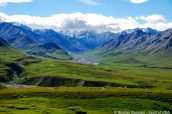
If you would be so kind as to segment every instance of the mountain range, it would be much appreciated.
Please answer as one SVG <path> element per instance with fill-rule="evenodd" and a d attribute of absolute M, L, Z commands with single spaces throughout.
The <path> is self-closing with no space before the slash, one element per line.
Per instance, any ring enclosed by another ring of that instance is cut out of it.
<path fill-rule="evenodd" d="M 109 36 L 111 37 L 108 36 L 112 34 L 103 33 L 99 34 L 95 32 L 91 31 L 84 31 L 76 33 L 73 33 L 73 36 L 70 36 L 61 32 L 57 32 L 51 29 L 37 30 L 39 29 L 34 30 L 24 25 L 22 25 L 14 23 L 7 23 L 5 22 L 0 24 L 0 36 L 4 38 L 7 42 L 13 46 L 18 48 L 27 49 L 31 46 L 35 44 L 37 45 L 45 43 L 52 42 L 56 43 L 60 47 L 69 52 L 82 52 L 94 49 L 98 46 L 104 43 L 113 37 Z M 105 35 L 105 39 L 104 37 Z"/>
<path fill-rule="evenodd" d="M 172 48 L 172 29 L 169 29 L 165 31 L 159 31 L 149 28 L 139 28 L 128 30 L 123 31 L 119 33 L 106 32 L 98 33 L 94 31 L 84 31 L 76 32 L 78 31 L 72 32 L 66 32 L 62 31 L 58 32 L 51 29 L 42 29 L 44 30 L 36 29 L 32 29 L 24 25 L 13 23 L 2 22 L 1 24 L 0 22 L 0 35 L 4 40 L 6 42 L 10 45 L 16 48 L 23 50 L 28 54 L 56 59 L 68 60 L 72 59 L 70 53 L 76 53 L 74 54 L 98 50 L 105 55 L 111 53 L 124 53 L 128 51 L 133 51 L 133 52 L 137 50 L 140 53 L 152 54 L 158 52 L 158 51 L 171 52 Z"/>

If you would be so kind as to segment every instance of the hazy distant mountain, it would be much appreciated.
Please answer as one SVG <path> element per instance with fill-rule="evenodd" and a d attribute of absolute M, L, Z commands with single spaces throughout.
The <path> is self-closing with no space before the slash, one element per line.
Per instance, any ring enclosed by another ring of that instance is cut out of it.
<path fill-rule="evenodd" d="M 85 49 L 90 50 L 94 49 L 98 47 L 104 43 L 110 40 L 111 39 L 113 39 L 115 35 L 114 33 L 108 32 L 98 33 L 94 31 L 82 31 L 80 32 L 76 32 L 73 34 L 73 38 L 78 40 L 78 41 Z"/>

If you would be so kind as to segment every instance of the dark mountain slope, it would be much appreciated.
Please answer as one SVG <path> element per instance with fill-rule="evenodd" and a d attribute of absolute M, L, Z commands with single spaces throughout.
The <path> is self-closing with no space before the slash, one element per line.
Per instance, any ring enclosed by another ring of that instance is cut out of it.
<path fill-rule="evenodd" d="M 0 47 L 7 46 L 8 46 L 7 42 L 2 38 L 0 36 Z"/>
<path fill-rule="evenodd" d="M 39 56 L 50 58 L 55 59 L 65 60 L 69 60 L 73 58 L 65 51 L 61 48 L 55 43 L 51 42 L 43 44 L 42 44 L 30 47 L 30 50 L 26 52 L 29 54 Z"/>
<path fill-rule="evenodd" d="M 38 48 L 43 48 L 48 50 L 57 49 L 61 49 L 56 43 L 50 42 L 49 43 L 43 44 L 38 46 Z"/>

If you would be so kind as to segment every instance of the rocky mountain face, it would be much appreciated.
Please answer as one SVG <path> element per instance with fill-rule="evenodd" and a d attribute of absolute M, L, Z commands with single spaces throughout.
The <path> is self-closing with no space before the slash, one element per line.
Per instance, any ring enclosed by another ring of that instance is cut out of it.
<path fill-rule="evenodd" d="M 155 52 L 161 50 L 171 50 L 172 33 L 172 29 L 167 30 L 165 31 L 159 32 L 155 30 L 148 28 L 148 30 L 136 29 L 129 32 L 124 31 L 120 33 L 116 34 L 116 35 L 113 40 L 110 40 L 110 41 L 103 44 L 101 48 L 105 50 L 116 50 L 123 51 L 135 49 L 141 49 L 141 51 L 148 52 Z"/>

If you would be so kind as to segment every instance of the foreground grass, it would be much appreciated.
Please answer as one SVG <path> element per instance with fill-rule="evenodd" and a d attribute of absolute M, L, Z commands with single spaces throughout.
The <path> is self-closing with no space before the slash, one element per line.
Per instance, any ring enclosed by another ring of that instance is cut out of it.
<path fill-rule="evenodd" d="M 81 109 L 85 111 L 89 114 L 110 114 L 114 111 L 119 110 L 128 111 L 132 110 L 133 111 L 161 111 L 163 110 L 168 111 L 172 111 L 172 91 L 156 90 L 138 89 L 134 89 L 112 88 L 94 88 L 72 87 L 60 87 L 58 88 L 45 88 L 11 89 L 4 89 L 0 91 L 0 113 L 19 114 L 25 113 L 34 114 L 50 114 L 50 113 L 54 114 L 58 113 L 59 114 L 75 114 L 75 111 L 69 110 L 77 108 L 79 110 Z"/>

